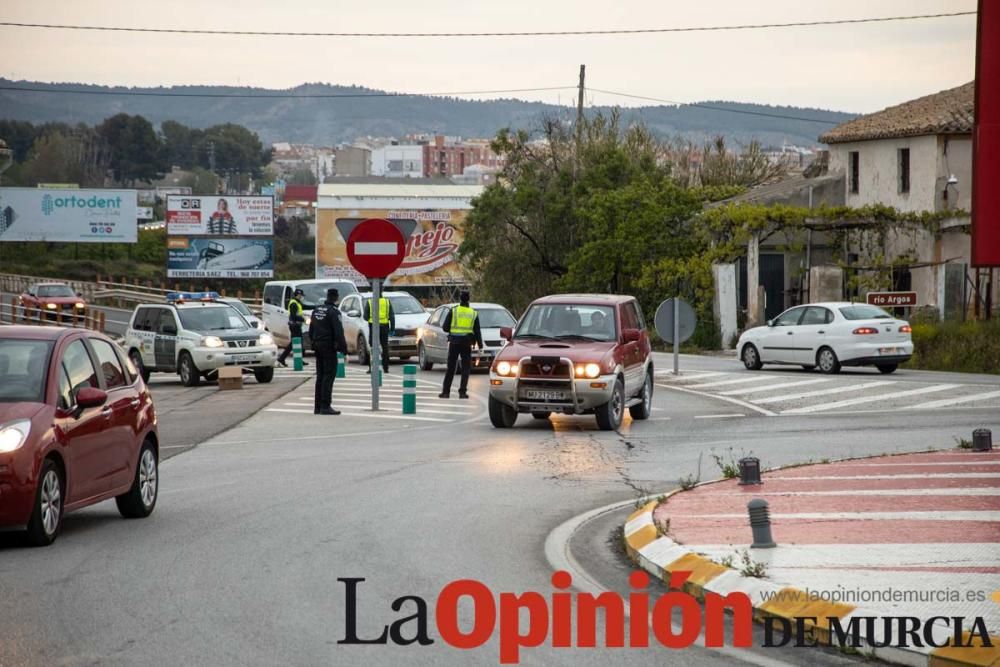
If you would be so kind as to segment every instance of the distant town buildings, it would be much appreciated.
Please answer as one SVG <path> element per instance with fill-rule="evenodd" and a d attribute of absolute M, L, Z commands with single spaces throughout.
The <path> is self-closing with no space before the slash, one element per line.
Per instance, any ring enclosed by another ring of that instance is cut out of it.
<path fill-rule="evenodd" d="M 364 146 L 344 145 L 334 150 L 334 169 L 333 176 L 338 177 L 358 177 L 367 176 L 372 173 L 372 150 Z"/>
<path fill-rule="evenodd" d="M 272 160 L 269 166 L 273 169 L 279 178 L 287 178 L 297 172 L 308 170 L 313 174 L 317 182 L 321 182 L 334 174 L 335 153 L 334 149 L 327 147 L 319 147 L 308 144 L 293 144 L 285 142 L 272 143 Z"/>

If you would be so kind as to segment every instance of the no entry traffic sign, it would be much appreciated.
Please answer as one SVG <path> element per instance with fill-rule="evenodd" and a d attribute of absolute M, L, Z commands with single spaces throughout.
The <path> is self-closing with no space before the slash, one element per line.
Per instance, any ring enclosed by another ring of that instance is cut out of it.
<path fill-rule="evenodd" d="M 347 239 L 347 255 L 352 266 L 363 275 L 369 278 L 383 278 L 388 276 L 399 267 L 403 260 L 405 249 L 405 242 L 402 232 L 388 220 L 374 218 L 365 220 L 351 231 Z"/>

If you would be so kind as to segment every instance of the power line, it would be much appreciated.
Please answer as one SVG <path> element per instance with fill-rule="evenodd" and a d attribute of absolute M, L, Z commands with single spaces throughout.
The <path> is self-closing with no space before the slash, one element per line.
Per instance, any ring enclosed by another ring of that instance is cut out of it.
<path fill-rule="evenodd" d="M 789 22 L 714 26 L 619 29 L 567 30 L 501 32 L 301 32 L 160 28 L 9 22 L 0 22 L 0 26 L 11 27 L 87 31 L 230 36 L 298 37 L 369 38 L 520 37 L 660 34 L 670 33 L 726 31 L 843 25 L 944 18 L 976 15 L 975 11 L 945 13 Z"/>
<path fill-rule="evenodd" d="M 273 93 L 221 93 L 164 91 L 110 90 L 101 89 L 95 90 L 65 89 L 2 85 L 0 91 L 36 92 L 41 93 L 153 97 L 235 98 L 262 99 L 292 99 L 369 98 L 477 95 L 551 91 L 571 89 L 575 90 L 577 86 L 563 86 L 492 90 L 440 92 L 386 92 L 364 93 L 318 93 L 314 94 L 277 92 Z"/>
<path fill-rule="evenodd" d="M 709 110 L 773 118 L 825 124 L 832 125 L 837 125 L 841 122 L 812 118 L 738 109 L 701 104 L 680 102 L 645 96 L 631 94 L 599 89 L 590 87 L 589 91 L 629 98 L 658 102 L 666 104 L 699 108 Z"/>

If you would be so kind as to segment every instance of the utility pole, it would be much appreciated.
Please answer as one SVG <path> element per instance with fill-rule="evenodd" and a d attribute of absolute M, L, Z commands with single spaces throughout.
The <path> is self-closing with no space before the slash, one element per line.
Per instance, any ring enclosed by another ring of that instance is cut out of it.
<path fill-rule="evenodd" d="M 582 139 L 583 112 L 585 83 L 585 65 L 581 63 L 579 72 L 578 99 L 576 125 L 576 138 L 577 150 L 579 151 Z"/>

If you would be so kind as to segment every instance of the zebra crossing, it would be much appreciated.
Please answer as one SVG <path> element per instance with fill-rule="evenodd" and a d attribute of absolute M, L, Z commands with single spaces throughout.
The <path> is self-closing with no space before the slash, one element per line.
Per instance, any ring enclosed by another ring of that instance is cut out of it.
<path fill-rule="evenodd" d="M 889 379 L 884 376 L 845 375 L 817 377 L 814 373 L 723 371 L 692 371 L 678 376 L 668 373 L 657 373 L 656 380 L 659 385 L 713 396 L 752 408 L 766 416 L 786 415 L 836 414 L 841 412 L 958 409 L 1000 410 L 1000 389 L 999 385 L 908 380 L 902 373 Z"/>
<path fill-rule="evenodd" d="M 371 412 L 371 376 L 349 368 L 348 377 L 336 379 L 333 389 L 333 407 L 346 415 L 382 419 L 395 419 L 437 423 L 466 422 L 484 414 L 483 405 L 474 397 L 467 399 L 458 399 L 454 391 L 450 399 L 439 399 L 440 385 L 419 379 L 416 391 L 417 401 L 417 413 L 412 415 L 402 415 L 402 372 L 383 375 L 383 384 L 379 391 L 379 413 Z M 313 414 L 315 382 L 313 377 L 266 409 L 266 412 Z M 276 372 L 276 378 L 293 373 L 301 377 L 302 373 L 279 368 Z"/>

